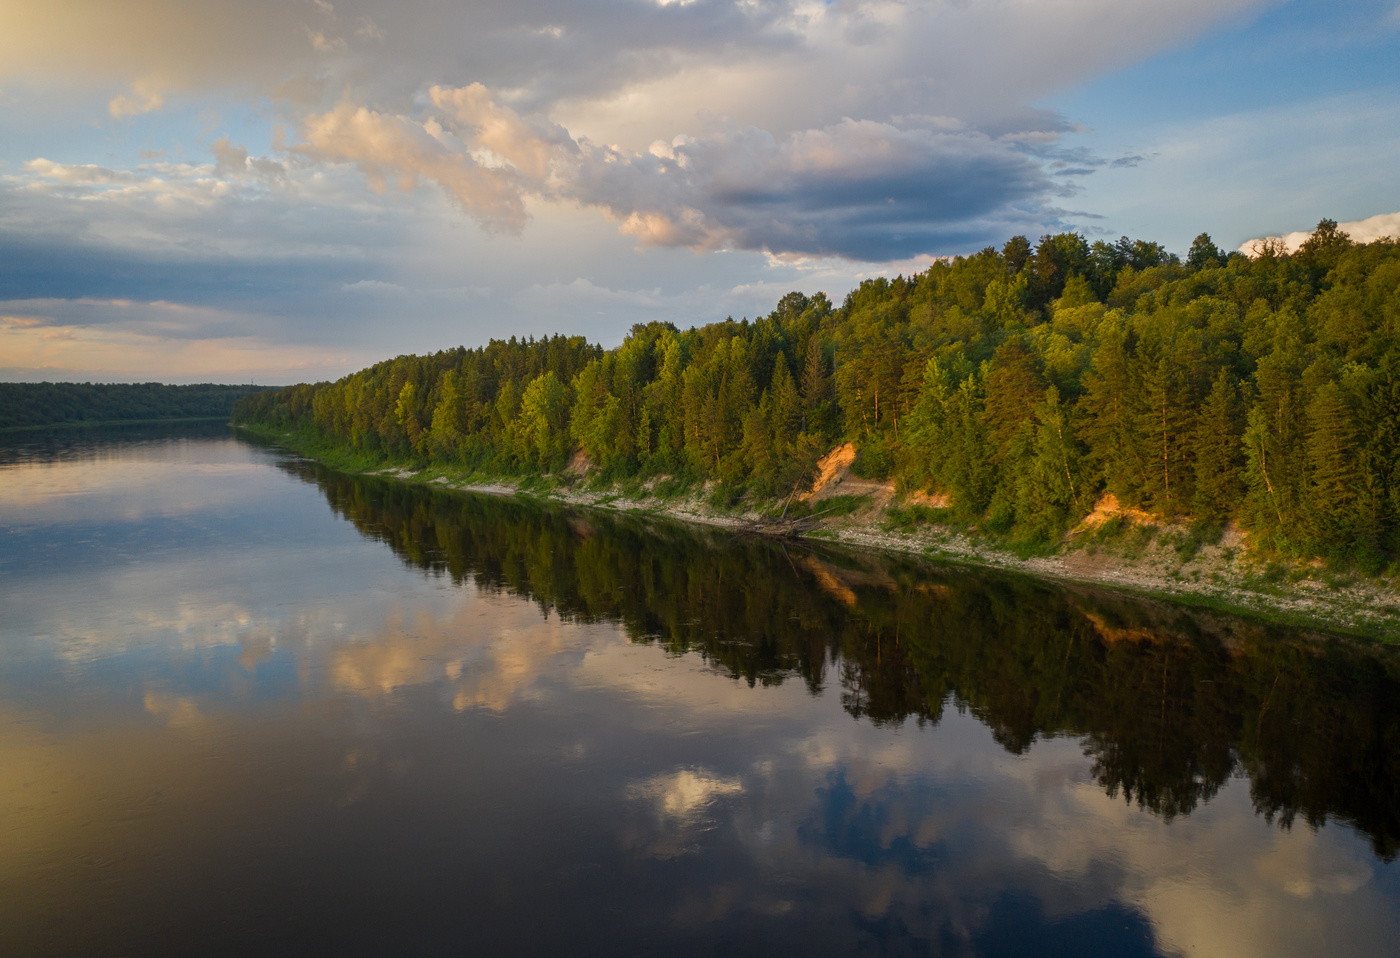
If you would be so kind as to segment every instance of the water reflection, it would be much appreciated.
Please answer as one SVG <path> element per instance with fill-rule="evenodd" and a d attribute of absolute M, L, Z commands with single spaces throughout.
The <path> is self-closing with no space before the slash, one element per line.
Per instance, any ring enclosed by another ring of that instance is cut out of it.
<path fill-rule="evenodd" d="M 589 513 L 587 517 L 515 502 L 421 491 L 381 481 L 352 479 L 304 463 L 287 466 L 322 489 L 333 509 L 414 566 L 524 598 L 577 622 L 619 621 L 633 641 L 657 643 L 676 653 L 693 651 L 734 677 L 767 685 L 800 678 L 814 693 L 834 681 L 848 713 L 879 725 L 938 721 L 949 707 L 975 714 L 1009 753 L 1021 754 L 1044 736 L 1082 735 L 1094 778 L 1108 792 L 1172 820 L 1211 798 L 1236 774 L 1247 775 L 1256 809 L 1272 822 L 1344 820 L 1366 832 L 1377 854 L 1390 861 L 1400 847 L 1400 717 L 1400 660 L 1381 649 L 1128 596 L 1057 586 L 910 561 L 693 532 L 664 523 Z"/>
<path fill-rule="evenodd" d="M 0 474 L 0 935 L 20 953 L 196 951 L 761 953 L 1249 955 L 1385 953 L 1400 930 L 1396 844 L 1397 665 L 1377 651 L 1144 602 L 927 565 L 696 532 L 652 519 L 576 513 L 353 479 L 225 438 L 109 448 L 102 461 L 143 461 L 150 484 L 136 489 L 80 454 L 28 459 L 83 519 L 34 521 L 3 499 L 13 469 Z M 133 508 L 126 498 L 183 503 L 164 512 Z M 50 542 L 62 561 L 33 557 Z"/>

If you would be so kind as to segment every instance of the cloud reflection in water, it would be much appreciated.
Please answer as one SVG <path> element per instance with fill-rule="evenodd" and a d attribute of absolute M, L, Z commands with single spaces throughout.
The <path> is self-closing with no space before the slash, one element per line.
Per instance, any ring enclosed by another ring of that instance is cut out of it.
<path fill-rule="evenodd" d="M 1374 851 L 1389 844 L 1383 764 L 1368 785 L 1330 775 L 1366 740 L 1355 731 L 1324 759 L 1270 728 L 1329 702 L 1329 675 L 1346 677 L 1354 712 L 1381 734 L 1397 720 L 1384 706 L 1394 665 L 1236 627 L 1228 646 L 1155 610 L 1029 585 L 824 553 L 785 556 L 779 548 L 591 517 L 586 527 L 562 514 L 341 478 L 216 441 L 210 459 L 245 458 L 259 494 L 190 509 L 187 538 L 118 561 L 100 553 L 74 570 L 40 565 L 0 585 L 8 617 L 0 652 L 0 767 L 17 770 L 0 787 L 0 916 L 21 943 L 53 940 L 95 949 L 136 928 L 186 946 L 217 920 L 240 942 L 265 927 L 294 942 L 334 924 L 337 943 L 359 947 L 403 933 L 402 915 L 417 916 L 404 946 L 425 948 L 467 921 L 485 946 L 532 952 L 583 941 L 647 941 L 683 953 L 783 945 L 823 954 L 870 947 L 954 954 L 1077 951 L 1254 955 L 1381 953 L 1399 932 L 1396 865 Z M 1277 754 L 1293 754 L 1313 792 L 1292 793 L 1259 772 Z M 1255 681 L 1280 687 L 1266 714 L 1251 704 Z M 1146 675 L 1156 699 L 1113 698 Z M 171 464 L 169 483 L 196 483 L 198 471 Z M 111 492 L 92 469 L 93 503 Z M 61 918 L 85 902 L 81 930 Z M 1013 630 L 1051 624 L 1019 645 Z"/>

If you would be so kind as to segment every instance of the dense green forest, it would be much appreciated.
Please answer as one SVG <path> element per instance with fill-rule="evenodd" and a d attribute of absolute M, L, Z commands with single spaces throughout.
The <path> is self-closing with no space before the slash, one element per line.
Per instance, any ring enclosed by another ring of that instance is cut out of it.
<path fill-rule="evenodd" d="M 61 424 L 223 417 L 230 415 L 236 400 L 264 387 L 220 384 L 166 385 L 158 383 L 120 384 L 43 382 L 39 383 L 0 383 L 0 429 Z"/>
<path fill-rule="evenodd" d="M 677 654 L 701 654 L 714 668 L 753 685 L 800 681 L 814 691 L 835 685 L 849 714 L 879 724 L 940 721 L 950 708 L 972 711 L 1006 750 L 1019 755 L 1047 736 L 1081 736 L 1099 786 L 1168 818 L 1191 813 L 1236 776 L 1248 777 L 1255 810 L 1279 823 L 1348 821 L 1369 837 L 1377 854 L 1391 861 L 1400 849 L 1400 663 L 1385 651 L 1345 642 L 1322 642 L 1272 627 L 1119 594 L 1067 589 L 1017 576 L 932 566 L 917 560 L 814 550 L 757 537 L 735 537 L 625 516 L 589 515 L 508 499 L 466 496 L 374 478 L 347 476 L 304 461 L 284 461 L 282 467 L 319 488 L 335 511 L 415 567 L 535 601 L 543 612 L 582 622 L 619 622 L 635 642 L 658 644 Z"/>
<path fill-rule="evenodd" d="M 947 518 L 1021 541 L 1053 541 L 1105 494 L 1162 517 L 1216 524 L 1237 519 L 1262 548 L 1297 557 L 1326 556 L 1378 570 L 1400 553 L 1400 241 L 1357 244 L 1326 219 L 1297 253 L 1265 243 L 1253 257 L 1224 253 L 1203 233 L 1183 258 L 1142 239 L 1090 243 L 1079 234 L 1013 238 L 1002 247 L 937 262 L 920 275 L 865 281 L 837 309 L 823 294 L 788 293 L 767 317 L 680 330 L 667 322 L 635 326 L 620 347 L 606 351 L 577 337 L 519 340 L 388 360 L 340 380 L 251 395 L 236 405 L 236 421 L 306 430 L 370 456 L 450 463 L 495 472 L 558 470 L 580 450 L 605 477 L 664 474 L 708 480 L 757 499 L 782 496 L 810 481 L 817 458 L 841 441 L 858 446 L 857 472 L 950 497 Z"/>

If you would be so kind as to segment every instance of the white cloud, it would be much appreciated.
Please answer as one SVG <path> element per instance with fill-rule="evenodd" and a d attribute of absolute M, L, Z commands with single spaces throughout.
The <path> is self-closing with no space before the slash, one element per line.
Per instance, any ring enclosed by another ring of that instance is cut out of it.
<path fill-rule="evenodd" d="M 150 78 L 145 78 L 132 83 L 132 96 L 120 95 L 110 100 L 108 106 L 109 114 L 115 119 L 147 113 L 160 109 L 164 104 L 164 93 L 160 82 Z"/>
<path fill-rule="evenodd" d="M 296 149 L 302 155 L 321 161 L 353 163 L 368 176 L 372 187 L 382 194 L 391 182 L 401 190 L 412 190 L 421 177 L 435 182 L 469 214 L 486 226 L 516 232 L 523 228 L 525 217 L 522 199 L 508 172 L 484 166 L 440 136 L 442 129 L 432 120 L 422 124 L 403 116 L 384 114 L 344 101 L 328 112 L 310 117 L 304 123 L 304 144 Z"/>
<path fill-rule="evenodd" d="M 132 184 L 141 182 L 141 177 L 129 171 L 118 171 L 92 164 L 61 164 L 42 158 L 37 158 L 23 165 L 25 170 L 45 179 L 63 183 L 82 184 Z"/>
<path fill-rule="evenodd" d="M 905 129 L 886 123 L 853 120 L 783 135 L 716 122 L 705 137 L 680 136 L 637 153 L 575 139 L 562 127 L 538 117 L 527 118 L 502 105 L 480 83 L 457 89 L 432 87 L 429 98 L 441 113 L 423 120 L 381 114 L 347 102 L 304 121 L 305 142 L 296 151 L 319 160 L 355 163 L 381 192 L 390 180 L 406 191 L 423 179 L 434 181 L 483 224 L 518 231 L 523 228 L 525 194 L 601 207 L 644 246 L 679 246 L 702 251 L 726 248 L 878 260 L 921 254 L 948 242 L 971 245 L 993 231 L 1047 222 L 1037 206 L 1051 185 L 1017 137 L 993 137 L 976 130 Z"/>
<path fill-rule="evenodd" d="M 527 121 L 510 109 L 496 104 L 490 92 L 480 83 L 454 89 L 435 86 L 428 91 L 432 103 L 456 123 L 459 130 L 470 133 L 471 143 L 498 156 L 532 181 L 542 184 L 548 181 L 556 164 L 579 153 L 579 148 L 562 127 L 537 117 Z"/>
<path fill-rule="evenodd" d="M 158 110 L 169 96 L 220 89 L 240 98 L 268 96 L 281 117 L 302 126 L 301 158 L 358 164 L 377 190 L 435 181 L 468 214 L 489 228 L 515 233 L 524 228 L 523 193 L 603 208 L 643 245 L 749 249 L 885 260 L 923 252 L 967 249 L 1004 232 L 1054 225 L 1042 202 L 1056 190 L 1028 152 L 1057 139 L 1065 125 L 1030 105 L 1047 93 L 1194 36 L 1223 17 L 1258 6 L 1261 0 L 1188 0 L 1170 5 L 1119 0 L 989 0 L 984 3 L 785 0 L 638 4 L 630 0 L 606 0 L 585 8 L 546 0 L 519 3 L 344 0 L 331 13 L 314 5 L 252 0 L 236 8 L 206 0 L 177 5 L 148 0 L 93 11 L 78 0 L 58 0 L 14 18 L 0 37 L 0 69 L 17 75 L 83 74 L 129 88 L 109 104 L 113 117 Z M 407 107 L 432 80 L 447 80 L 425 94 L 440 116 L 423 118 Z M 466 150 L 434 126 L 441 120 L 464 139 Z M 671 157 L 646 151 L 658 140 L 674 151 Z M 305 110 L 329 92 L 341 101 Z"/>
<path fill-rule="evenodd" d="M 1349 235 L 1352 240 L 1359 243 L 1367 243 L 1384 238 L 1400 238 L 1400 212 L 1372 216 L 1365 219 L 1339 223 L 1338 228 Z M 1312 230 L 1292 232 L 1277 236 L 1255 238 L 1240 245 L 1239 251 L 1251 256 L 1261 243 L 1268 241 L 1279 243 L 1288 253 L 1296 252 L 1313 234 Z"/>

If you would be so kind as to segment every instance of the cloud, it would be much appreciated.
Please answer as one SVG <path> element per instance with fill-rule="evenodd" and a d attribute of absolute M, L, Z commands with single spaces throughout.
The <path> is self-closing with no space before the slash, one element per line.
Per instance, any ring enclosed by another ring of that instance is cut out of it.
<path fill-rule="evenodd" d="M 902 130 L 889 124 L 848 119 L 831 126 L 778 137 L 760 129 L 722 129 L 705 138 L 678 138 L 669 151 L 624 157 L 606 153 L 581 173 L 578 198 L 604 205 L 623 222 L 623 229 L 648 244 L 712 248 L 725 245 L 743 249 L 881 261 L 925 253 L 944 245 L 963 245 L 987 230 L 986 220 L 1032 220 L 1017 204 L 1033 204 L 1050 184 L 1035 162 L 1018 147 L 975 131 Z"/>
<path fill-rule="evenodd" d="M 164 95 L 159 82 L 151 78 L 145 78 L 132 83 L 132 96 L 120 95 L 110 100 L 108 107 L 110 115 L 115 119 L 147 113 L 160 109 L 164 104 Z"/>
<path fill-rule="evenodd" d="M 516 232 L 523 228 L 525 217 L 523 200 L 508 171 L 484 166 L 446 137 L 437 122 L 418 123 L 406 117 L 384 114 L 345 101 L 329 111 L 306 119 L 303 130 L 304 142 L 296 150 L 300 155 L 320 161 L 353 163 L 367 175 L 374 191 L 384 193 L 391 180 L 402 191 L 412 190 L 421 178 L 436 182 L 464 211 L 478 219 L 484 226 Z"/>
<path fill-rule="evenodd" d="M 398 284 L 375 280 L 364 279 L 351 283 L 342 285 L 341 291 L 359 293 L 405 293 L 405 288 Z"/>
<path fill-rule="evenodd" d="M 320 341 L 331 358 L 353 353 L 371 360 L 398 352 L 479 344 L 526 330 L 537 335 L 568 331 L 615 344 L 633 322 L 667 318 L 684 325 L 765 311 L 792 288 L 828 290 L 838 300 L 852 281 L 849 265 L 834 261 L 768 265 L 759 257 L 715 257 L 696 278 L 691 254 L 658 251 L 632 256 L 633 243 L 596 214 L 574 205 L 552 204 L 525 241 L 482 233 L 429 191 L 384 201 L 366 191 L 359 171 L 288 162 L 283 186 L 269 190 L 264 179 L 237 169 L 247 150 L 233 141 L 214 150 L 207 164 L 117 169 L 107 166 L 45 162 L 0 181 L 0 300 L 11 315 L 45 315 L 75 326 L 109 324 L 136 311 L 55 305 L 83 300 L 147 303 L 162 300 L 215 309 L 198 335 L 248 336 L 301 349 Z M 137 354 L 112 351 L 111 378 L 140 378 L 139 369 L 122 365 Z M 597 289 L 595 298 L 570 286 L 582 276 Z M 543 206 L 526 198 L 538 216 Z M 266 381 L 289 382 L 288 373 Z"/>
<path fill-rule="evenodd" d="M 235 146 L 226 136 L 213 143 L 210 148 L 216 159 L 215 173 L 228 177 L 241 177 L 250 175 L 281 184 L 285 182 L 287 170 L 283 163 L 264 157 L 252 157 L 241 144 Z"/>
<path fill-rule="evenodd" d="M 1338 228 L 1349 235 L 1352 240 L 1359 243 L 1366 243 L 1385 238 L 1400 238 L 1400 212 L 1372 216 L 1365 219 L 1339 223 Z M 1265 242 L 1279 243 L 1289 253 L 1296 252 L 1313 234 L 1312 230 L 1291 232 L 1280 236 L 1261 237 L 1245 241 L 1238 250 L 1252 257 Z"/>
<path fill-rule="evenodd" d="M 330 353 L 320 347 L 281 343 L 246 333 L 250 317 L 221 310 L 170 302 L 88 298 L 69 300 L 0 301 L 0 379 L 12 381 L 109 378 L 133 380 L 248 382 L 254 380 L 281 382 L 338 375 L 365 364 L 374 357 L 354 349 Z"/>
<path fill-rule="evenodd" d="M 128 171 L 118 171 L 92 164 L 82 164 L 74 165 L 57 163 L 41 157 L 25 163 L 23 169 L 43 178 L 58 182 L 74 184 L 131 184 L 140 182 L 140 177 Z"/>
<path fill-rule="evenodd" d="M 349 49 L 344 38 L 329 38 L 321 32 L 308 30 L 308 37 L 314 50 L 320 53 L 345 53 Z"/>
<path fill-rule="evenodd" d="M 434 86 L 429 92 L 432 103 L 447 114 L 462 129 L 470 131 L 472 140 L 477 146 L 490 151 L 509 163 L 531 180 L 543 183 L 549 178 L 557 160 L 579 155 L 580 150 L 563 127 L 538 117 L 526 120 L 510 109 L 496 104 L 488 90 L 479 82 L 456 89 Z"/>
<path fill-rule="evenodd" d="M 762 312 L 789 288 L 840 296 L 866 275 L 923 268 L 930 258 L 1087 222 L 1105 203 L 1084 198 L 1104 181 L 1123 183 L 1134 201 L 1149 195 L 1129 164 L 1151 154 L 1154 179 L 1172 160 L 1158 144 L 1122 142 L 1097 153 L 1082 149 L 1074 121 L 1043 108 L 1049 97 L 1190 39 L 1269 0 L 1055 0 L 907 0 L 693 0 L 599 0 L 583 5 L 554 0 L 326 0 L 133 0 L 120 4 L 55 0 L 9 6 L 0 17 L 0 85 L 17 94 L 20 125 L 0 177 L 0 299 L 121 299 L 215 305 L 260 341 L 346 343 L 379 354 L 479 343 L 520 330 L 580 333 L 613 343 L 633 321 L 664 317 L 684 324 Z M 1268 192 L 1285 205 L 1298 196 L 1236 163 L 1215 163 L 1193 172 L 1171 210 L 1207 209 L 1234 210 L 1229 194 Z M 1230 241 L 1317 218 L 1291 215 L 1231 227 L 1201 224 Z M 71 135 L 31 136 L 57 117 Z M 1372 210 L 1338 203 L 1332 215 L 1361 215 Z M 1143 232 L 1115 214 L 1113 230 Z M 1374 130 L 1396 129 L 1378 115 Z"/>
<path fill-rule="evenodd" d="M 947 244 L 968 245 L 1027 223 L 1040 226 L 1039 197 L 1054 189 L 1020 136 L 993 137 L 977 130 L 907 129 L 875 121 L 846 119 L 830 126 L 781 135 L 714 120 L 705 137 L 680 136 L 640 153 L 575 139 L 561 126 L 539 117 L 524 117 L 497 102 L 483 85 L 474 84 L 461 88 L 432 87 L 429 98 L 440 113 L 425 120 L 380 114 L 347 102 L 305 121 L 300 154 L 320 160 L 355 163 L 381 192 L 390 180 L 406 191 L 423 179 L 437 182 L 464 210 L 485 224 L 516 231 L 524 227 L 524 194 L 602 208 L 643 245 L 708 250 L 727 248 L 878 261 L 913 256 Z"/>
<path fill-rule="evenodd" d="M 78 78 L 117 82 L 130 91 L 110 100 L 109 113 L 117 118 L 158 109 L 170 92 L 208 89 L 221 84 L 270 83 L 279 73 L 308 71 L 314 63 L 301 52 L 306 43 L 299 26 L 306 17 L 294 4 L 266 2 L 232 4 L 208 0 L 133 0 L 120 4 L 91 3 L 86 0 L 55 0 L 45 4 L 6 4 L 0 36 L 0 75 L 56 78 L 68 83 Z"/>
<path fill-rule="evenodd" d="M 22 326 L 9 316 L 0 316 L 0 379 L 11 381 L 77 381 L 250 382 L 287 382 L 333 378 L 366 364 L 374 358 L 358 352 L 329 353 L 322 347 L 288 347 L 249 336 L 191 339 L 81 326 Z"/>
<path fill-rule="evenodd" d="M 369 16 L 360 17 L 355 27 L 355 35 L 360 38 L 368 40 L 383 40 L 386 35 L 383 29 Z"/>
<path fill-rule="evenodd" d="M 525 226 L 524 195 L 603 208 L 643 245 L 745 249 L 874 260 L 967 248 L 1014 230 L 1054 226 L 1041 207 L 1096 164 L 1067 164 L 1056 186 L 1036 159 L 1069 129 L 1061 119 L 1030 106 L 1048 93 L 1180 42 L 1261 0 L 1187 0 L 1173 5 L 1115 0 L 946 2 L 766 0 L 647 3 L 601 0 L 586 7 L 549 0 L 522 3 L 350 0 L 332 5 L 253 0 L 235 6 L 210 0 L 134 0 L 117 8 L 70 0 L 12 13 L 0 38 L 0 71 L 26 76 L 84 74 L 127 90 L 108 101 L 112 117 L 156 111 L 174 95 L 220 90 L 239 98 L 269 97 L 277 115 L 300 126 L 302 161 L 356 164 L 378 191 L 433 181 L 467 214 L 492 230 L 516 234 Z M 670 155 L 646 149 L 658 140 Z"/>

